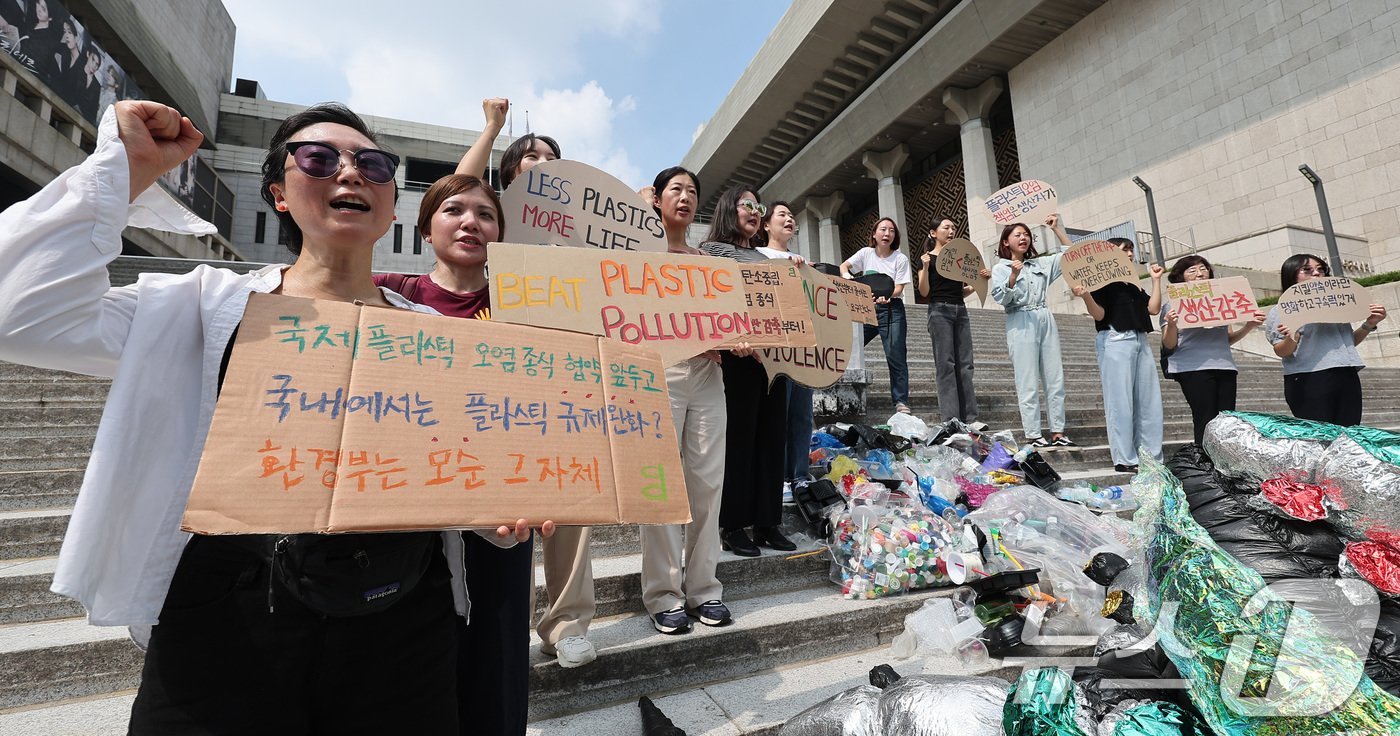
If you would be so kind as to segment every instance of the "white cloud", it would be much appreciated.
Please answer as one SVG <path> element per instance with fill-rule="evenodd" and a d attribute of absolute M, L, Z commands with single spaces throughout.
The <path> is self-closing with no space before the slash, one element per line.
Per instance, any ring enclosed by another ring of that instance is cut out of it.
<path fill-rule="evenodd" d="M 303 88 L 300 98 L 284 96 L 278 89 L 296 87 L 296 69 L 336 69 L 349 91 L 345 102 L 361 113 L 474 129 L 482 126 L 481 99 L 504 95 L 512 100 L 514 134 L 525 133 L 525 110 L 529 111 L 531 129 L 558 139 L 566 157 L 596 166 L 631 184 L 640 179 L 640 173 L 614 134 L 616 117 L 636 112 L 639 102 L 629 94 L 617 99 L 594 80 L 578 83 L 590 56 L 624 45 L 633 48 L 660 33 L 655 6 L 642 0 L 545 0 L 523 3 L 472 3 L 402 0 L 395 4 L 397 22 L 386 20 L 382 3 L 363 0 L 288 3 L 283 0 L 229 0 L 225 3 L 237 26 L 238 58 L 269 62 L 278 68 L 275 79 L 260 80 L 270 98 L 305 103 L 326 99 L 327 93 Z"/>

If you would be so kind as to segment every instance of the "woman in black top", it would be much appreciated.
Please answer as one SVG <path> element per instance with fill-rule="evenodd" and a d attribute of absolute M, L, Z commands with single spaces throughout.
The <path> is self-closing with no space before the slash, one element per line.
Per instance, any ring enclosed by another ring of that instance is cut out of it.
<path fill-rule="evenodd" d="M 1097 335 L 1096 348 L 1103 390 L 1108 439 L 1115 470 L 1121 472 L 1137 472 L 1139 450 L 1144 449 L 1158 460 L 1162 460 L 1162 404 L 1155 359 L 1146 336 L 1154 330 L 1151 317 L 1160 311 L 1162 267 L 1155 264 L 1150 269 L 1152 283 L 1150 296 L 1136 285 L 1116 281 L 1092 292 L 1078 285 L 1072 288 L 1074 295 L 1083 299 L 1090 315 L 1096 320 Z M 1131 255 L 1134 248 L 1131 240 L 1113 237 L 1110 241 Z"/>
<path fill-rule="evenodd" d="M 925 242 L 917 284 L 919 294 L 929 299 L 927 325 L 933 349 L 940 421 L 956 418 L 968 424 L 976 424 L 978 416 L 977 401 L 973 384 L 973 350 L 969 317 L 963 300 L 974 291 L 972 286 L 944 277 L 935 268 L 937 256 L 956 233 L 952 219 L 936 218 L 937 226 L 930 231 Z M 990 271 L 984 268 L 981 272 L 982 277 L 990 277 Z"/>

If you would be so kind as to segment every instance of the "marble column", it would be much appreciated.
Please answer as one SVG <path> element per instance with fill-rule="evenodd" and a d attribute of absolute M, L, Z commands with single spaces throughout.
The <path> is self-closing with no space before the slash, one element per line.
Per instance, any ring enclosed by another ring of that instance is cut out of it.
<path fill-rule="evenodd" d="M 816 244 L 817 261 L 838 264 L 843 261 L 839 227 L 836 219 L 845 205 L 844 192 L 836 191 L 824 197 L 808 197 L 803 213 L 809 213 L 818 223 L 814 239 L 809 235 L 807 242 Z"/>
<path fill-rule="evenodd" d="M 910 232 L 906 223 L 904 203 L 899 174 L 909 157 L 907 145 L 903 144 L 885 152 L 866 151 L 861 158 L 869 176 L 877 181 L 877 195 L 879 216 L 893 218 L 901 237 L 901 248 L 908 256 L 912 251 L 910 240 Z M 907 300 L 914 298 L 914 290 L 907 287 L 901 297 Z M 923 241 L 921 237 L 916 243 Z"/>
<path fill-rule="evenodd" d="M 999 189 L 993 138 L 989 118 L 990 108 L 1005 89 L 1002 79 L 993 77 L 974 89 L 946 88 L 941 101 L 949 110 L 945 121 L 959 125 L 969 217 L 969 240 L 982 246 L 995 243 L 999 234 L 994 223 L 980 212 L 984 200 Z"/>

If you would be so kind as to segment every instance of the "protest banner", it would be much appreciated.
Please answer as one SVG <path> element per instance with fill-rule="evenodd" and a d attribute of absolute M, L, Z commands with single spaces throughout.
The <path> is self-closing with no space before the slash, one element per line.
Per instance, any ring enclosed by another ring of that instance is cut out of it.
<path fill-rule="evenodd" d="M 657 351 L 666 366 L 737 340 L 780 341 L 790 345 L 789 333 L 783 331 L 780 311 L 766 314 L 773 324 L 755 324 L 751 301 L 777 304 L 774 287 L 746 287 L 743 265 L 729 259 L 673 253 L 638 253 L 514 244 L 493 243 L 488 246 L 491 280 L 492 317 L 500 321 L 571 330 L 643 345 Z M 809 328 L 806 344 L 814 344 Z M 801 333 L 792 333 L 802 345 Z"/>
<path fill-rule="evenodd" d="M 873 294 L 868 286 L 851 280 L 828 274 L 824 274 L 830 283 L 845 300 L 850 311 L 852 320 L 873 326 L 878 326 L 878 321 L 873 300 Z"/>
<path fill-rule="evenodd" d="M 852 315 L 848 300 L 830 277 L 805 264 L 796 268 L 804 295 L 803 306 L 807 311 L 815 339 L 815 343 L 810 346 L 762 348 L 755 353 L 768 374 L 770 385 L 782 374 L 809 388 L 824 388 L 836 382 L 845 371 L 852 339 Z M 868 287 L 865 291 L 866 304 L 871 304 Z"/>
<path fill-rule="evenodd" d="M 980 271 L 986 267 L 979 249 L 970 241 L 962 238 L 955 238 L 944 245 L 934 260 L 936 272 L 946 278 L 972 285 L 981 303 L 985 305 L 990 280 L 981 276 Z"/>
<path fill-rule="evenodd" d="M 249 297 L 181 527 L 203 534 L 376 531 L 492 527 L 521 518 L 567 524 L 683 523 L 690 517 L 662 364 L 653 351 L 601 338 L 489 321 L 466 320 L 394 309 L 254 293 Z"/>
<path fill-rule="evenodd" d="M 753 330 L 751 334 L 728 341 L 727 346 L 744 343 L 752 347 L 809 347 L 817 344 L 814 327 L 803 291 L 803 281 L 797 266 L 787 259 L 776 259 L 765 262 L 753 263 L 736 263 L 745 289 L 745 300 Z"/>
<path fill-rule="evenodd" d="M 1111 282 L 1123 282 L 1136 286 L 1140 283 L 1138 273 L 1131 256 L 1109 241 L 1093 240 L 1078 243 L 1064 252 L 1061 261 L 1061 268 L 1065 278 L 1071 286 L 1080 285 L 1093 292 Z"/>
<path fill-rule="evenodd" d="M 1215 327 L 1228 325 L 1249 320 L 1259 309 L 1247 278 L 1240 276 L 1230 277 L 1179 283 L 1168 283 L 1166 289 L 1171 308 L 1178 312 L 1177 323 L 1179 328 Z"/>
<path fill-rule="evenodd" d="M 1320 277 L 1297 283 L 1282 294 L 1277 303 L 1280 324 L 1291 329 L 1296 329 L 1311 323 L 1348 323 L 1365 321 L 1369 316 L 1371 299 L 1366 289 L 1345 277 Z"/>
<path fill-rule="evenodd" d="M 1000 190 L 984 200 L 984 211 L 999 225 L 1007 225 L 1018 222 L 1033 226 L 1043 224 L 1046 218 L 1057 211 L 1057 196 L 1053 187 L 1044 181 L 1028 180 L 1013 184 Z"/>
<path fill-rule="evenodd" d="M 501 196 L 505 231 L 513 241 L 620 250 L 663 252 L 667 250 L 664 231 L 659 215 L 638 193 L 605 172 L 580 162 L 561 159 L 538 164 L 518 176 Z"/>

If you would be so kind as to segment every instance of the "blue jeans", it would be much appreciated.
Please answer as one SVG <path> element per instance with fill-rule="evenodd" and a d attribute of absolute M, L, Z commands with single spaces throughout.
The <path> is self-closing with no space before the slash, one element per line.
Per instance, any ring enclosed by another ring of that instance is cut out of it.
<path fill-rule="evenodd" d="M 1032 441 L 1041 437 L 1040 384 L 1043 380 L 1047 416 L 1052 436 L 1065 430 L 1065 391 L 1063 370 L 1057 326 L 1049 309 L 1041 307 L 1008 312 L 1006 318 L 1008 351 L 1013 365 L 1020 414 L 1026 439 Z"/>
<path fill-rule="evenodd" d="M 1139 331 L 1123 332 L 1110 329 L 1097 332 L 1096 348 L 1105 403 L 1105 414 L 1111 454 L 1115 464 L 1139 465 L 1139 451 L 1144 450 L 1159 462 L 1162 458 L 1163 416 L 1162 402 L 1157 374 L 1157 362 L 1149 346 L 1147 335 Z"/>
<path fill-rule="evenodd" d="M 890 375 L 891 396 L 894 403 L 907 405 L 909 401 L 907 361 L 905 344 L 907 331 L 904 304 L 901 299 L 891 299 L 888 304 L 876 304 L 876 312 L 879 326 L 864 325 L 864 341 L 866 345 L 878 334 L 881 339 Z"/>
<path fill-rule="evenodd" d="M 788 417 L 785 475 L 785 481 L 795 481 L 807 478 L 811 467 L 810 457 L 813 426 L 813 390 L 789 380 Z"/>

